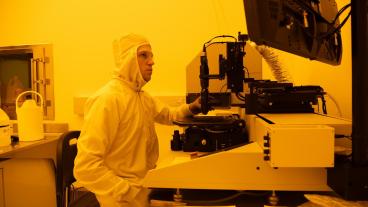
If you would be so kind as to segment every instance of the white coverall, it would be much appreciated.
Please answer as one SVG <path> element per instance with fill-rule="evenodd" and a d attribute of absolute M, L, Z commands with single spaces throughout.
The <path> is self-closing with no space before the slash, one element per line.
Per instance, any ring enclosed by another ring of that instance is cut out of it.
<path fill-rule="evenodd" d="M 85 120 L 77 145 L 78 151 L 75 161 L 74 174 L 78 182 L 96 195 L 101 207 L 139 207 L 148 205 L 147 194 L 148 190 L 141 187 L 141 183 L 148 170 L 153 169 L 158 158 L 158 141 L 153 122 L 164 124 L 171 124 L 174 119 L 192 115 L 189 109 L 189 105 L 185 104 L 175 109 L 167 107 L 140 89 L 146 84 L 140 72 L 137 60 L 137 48 L 142 45 L 149 44 L 146 39 L 138 35 L 131 34 L 123 37 L 114 42 L 114 52 L 117 68 L 113 79 L 88 99 L 86 103 Z"/>

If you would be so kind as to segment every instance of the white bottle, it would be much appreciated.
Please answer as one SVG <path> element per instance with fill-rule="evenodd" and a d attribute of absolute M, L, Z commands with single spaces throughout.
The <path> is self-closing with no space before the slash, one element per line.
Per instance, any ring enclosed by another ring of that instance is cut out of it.
<path fill-rule="evenodd" d="M 16 110 L 18 125 L 18 131 L 19 141 L 34 141 L 39 140 L 44 138 L 43 123 L 43 100 L 41 94 L 34 91 L 26 91 L 18 95 L 16 102 Z M 40 107 L 37 105 L 35 100 L 31 99 L 26 99 L 23 104 L 19 108 L 18 103 L 19 98 L 26 93 L 32 93 L 36 94 L 40 97 L 41 103 Z"/>

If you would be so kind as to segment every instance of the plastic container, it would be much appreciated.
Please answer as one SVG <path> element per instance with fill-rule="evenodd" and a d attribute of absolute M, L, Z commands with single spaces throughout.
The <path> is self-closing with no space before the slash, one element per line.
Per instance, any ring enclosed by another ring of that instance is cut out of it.
<path fill-rule="evenodd" d="M 18 125 L 18 131 L 19 141 L 34 141 L 39 140 L 44 138 L 43 121 L 43 100 L 42 95 L 34 91 L 26 91 L 18 95 L 16 99 L 16 110 Z M 35 94 L 39 96 L 41 105 L 39 106 L 37 105 L 35 100 L 31 99 L 26 99 L 20 107 L 18 106 L 18 102 L 21 96 L 26 95 L 24 94 L 31 93 Z"/>

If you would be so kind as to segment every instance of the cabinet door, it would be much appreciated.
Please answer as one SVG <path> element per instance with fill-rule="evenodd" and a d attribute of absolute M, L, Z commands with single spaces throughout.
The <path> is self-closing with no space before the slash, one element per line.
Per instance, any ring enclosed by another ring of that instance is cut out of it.
<path fill-rule="evenodd" d="M 4 193 L 4 189 L 3 174 L 3 170 L 4 169 L 0 168 L 0 207 L 5 207 Z"/>
<path fill-rule="evenodd" d="M 53 87 L 52 80 L 53 82 L 52 76 L 53 78 L 52 69 L 52 49 L 51 45 L 37 45 L 32 47 L 33 57 L 31 60 L 32 65 L 31 69 L 32 79 L 32 90 L 39 92 L 42 96 L 44 100 L 44 113 L 45 119 L 53 119 L 54 115 Z"/>

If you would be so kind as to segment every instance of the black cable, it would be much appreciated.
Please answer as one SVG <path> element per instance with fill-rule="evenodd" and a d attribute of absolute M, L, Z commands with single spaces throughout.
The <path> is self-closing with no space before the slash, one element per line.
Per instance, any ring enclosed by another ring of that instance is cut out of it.
<path fill-rule="evenodd" d="M 229 35 L 218 35 L 220 36 L 216 36 L 210 39 L 210 40 L 203 44 L 204 51 L 205 49 L 206 48 L 213 44 L 220 43 L 228 43 L 226 42 L 211 42 L 215 39 L 220 38 L 232 38 L 236 41 L 233 42 L 237 42 L 237 38 L 233 36 Z"/>
<path fill-rule="evenodd" d="M 237 95 L 242 98 L 245 99 L 245 95 L 244 97 L 239 91 L 237 94 Z"/>
<path fill-rule="evenodd" d="M 236 93 L 236 96 L 239 100 L 244 101 L 245 101 L 245 97 L 241 95 L 239 94 L 241 93 Z"/>
<path fill-rule="evenodd" d="M 321 96 L 322 104 L 322 109 L 324 114 L 327 114 L 327 111 L 326 102 L 323 95 Z"/>
<path fill-rule="evenodd" d="M 244 68 L 247 73 L 247 78 L 250 78 L 250 76 L 248 68 L 245 66 L 243 66 L 243 70 Z"/>
<path fill-rule="evenodd" d="M 317 38 L 322 39 L 334 34 L 340 30 L 345 24 L 351 15 L 351 9 L 348 14 L 340 24 L 335 28 L 331 31 L 328 31 L 328 32 L 324 34 L 319 36 L 319 37 Z M 334 24 L 343 11 L 345 11 L 349 6 L 350 8 L 350 4 L 349 4 L 345 6 L 344 5 L 343 9 L 340 10 L 333 21 L 332 25 L 333 24 Z"/>
<path fill-rule="evenodd" d="M 315 14 L 319 14 L 320 16 L 320 12 L 316 12 L 313 8 L 304 1 L 302 0 L 294 0 L 298 2 L 298 4 L 305 6 L 303 7 L 305 8 L 310 12 Z M 349 3 L 347 4 L 340 9 L 337 13 L 333 21 L 331 22 L 327 22 L 330 24 L 335 24 L 338 18 L 347 8 L 351 6 L 351 3 Z"/>
<path fill-rule="evenodd" d="M 331 23 L 331 24 L 335 24 L 340 15 L 348 8 L 351 7 L 351 3 L 350 3 L 346 5 L 339 10 L 334 19 Z"/>
<path fill-rule="evenodd" d="M 322 39 L 334 34 L 340 30 L 344 25 L 347 21 L 348 19 L 351 15 L 351 11 L 349 11 L 349 13 L 345 18 L 342 23 L 335 28 L 335 29 L 320 36 L 319 38 Z"/>
<path fill-rule="evenodd" d="M 218 35 L 220 36 L 216 36 L 212 38 L 208 41 L 205 43 L 203 44 L 205 45 L 211 42 L 215 39 L 220 38 L 227 38 L 227 37 L 235 39 L 236 42 L 237 40 L 234 36 L 228 35 Z"/>
<path fill-rule="evenodd" d="M 226 84 L 228 83 L 226 83 L 222 85 L 219 92 L 221 93 L 223 88 L 228 85 Z"/>
<path fill-rule="evenodd" d="M 316 29 L 313 33 L 315 34 L 310 34 L 310 33 L 306 28 L 305 30 L 305 34 L 310 37 L 312 38 L 323 39 L 329 36 L 334 34 L 340 30 L 344 25 L 347 21 L 348 19 L 351 15 L 351 10 L 349 13 L 339 25 L 335 28 L 331 30 L 326 33 L 319 36 L 316 36 Z M 340 15 L 348 8 L 351 7 L 351 3 L 350 3 L 346 5 L 339 10 L 336 15 L 332 21 L 327 23 L 333 28 Z M 296 23 L 303 28 L 304 28 L 304 24 L 297 19 L 296 17 L 294 20 L 295 24 Z M 299 1 L 299 2 L 303 4 L 310 10 L 314 12 L 315 12 L 314 10 L 310 8 L 303 2 Z M 316 21 L 314 25 L 316 26 Z"/>
<path fill-rule="evenodd" d="M 207 48 L 212 45 L 215 44 L 222 43 L 220 44 L 229 43 L 225 41 L 221 41 L 223 42 L 212 42 L 206 45 L 203 46 L 206 48 Z"/>

